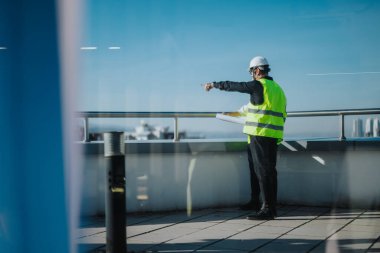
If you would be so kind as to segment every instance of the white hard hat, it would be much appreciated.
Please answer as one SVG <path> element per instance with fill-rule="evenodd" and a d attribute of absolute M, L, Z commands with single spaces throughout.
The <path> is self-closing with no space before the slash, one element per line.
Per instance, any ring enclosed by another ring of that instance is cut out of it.
<path fill-rule="evenodd" d="M 263 66 L 269 66 L 269 64 L 266 58 L 265 58 L 261 56 L 257 56 L 253 58 L 250 62 L 249 69 L 258 67 Z"/>

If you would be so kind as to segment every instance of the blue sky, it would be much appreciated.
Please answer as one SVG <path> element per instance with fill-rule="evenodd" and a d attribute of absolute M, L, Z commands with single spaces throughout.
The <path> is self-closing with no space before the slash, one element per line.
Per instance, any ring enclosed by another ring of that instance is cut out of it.
<path fill-rule="evenodd" d="M 240 0 L 157 0 L 121 1 L 89 0 L 84 3 L 86 11 L 83 16 L 83 31 L 82 46 L 96 46 L 96 50 L 80 50 L 82 62 L 79 109 L 97 111 L 111 110 L 116 111 L 233 111 L 249 101 L 248 95 L 213 90 L 206 94 L 199 85 L 204 82 L 225 80 L 244 81 L 251 80 L 247 70 L 250 59 L 257 55 L 266 56 L 271 65 L 273 78 L 284 88 L 288 98 L 288 111 L 331 109 L 366 108 L 380 107 L 380 29 L 380 1 L 371 0 L 268 1 Z M 112 46 L 119 46 L 119 50 L 108 50 Z"/>

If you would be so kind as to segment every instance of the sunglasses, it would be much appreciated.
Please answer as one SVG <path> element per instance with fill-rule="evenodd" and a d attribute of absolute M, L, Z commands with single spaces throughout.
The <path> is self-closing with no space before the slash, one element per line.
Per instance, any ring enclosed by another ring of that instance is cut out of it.
<path fill-rule="evenodd" d="M 256 69 L 257 68 L 250 68 L 249 71 L 250 74 L 252 75 Z"/>

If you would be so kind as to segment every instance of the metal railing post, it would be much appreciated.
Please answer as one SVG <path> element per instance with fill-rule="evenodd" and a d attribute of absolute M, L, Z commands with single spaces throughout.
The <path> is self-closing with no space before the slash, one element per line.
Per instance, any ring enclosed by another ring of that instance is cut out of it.
<path fill-rule="evenodd" d="M 345 116 L 342 112 L 342 114 L 340 114 L 340 125 L 341 129 L 340 138 L 341 141 L 346 140 L 345 133 L 345 132 L 344 116 Z"/>
<path fill-rule="evenodd" d="M 84 119 L 84 133 L 83 131 L 84 137 L 84 142 L 90 142 L 89 131 L 89 118 L 87 117 L 82 118 Z"/>
<path fill-rule="evenodd" d="M 174 137 L 173 141 L 175 142 L 179 141 L 179 137 L 178 126 L 178 117 L 174 117 Z"/>
<path fill-rule="evenodd" d="M 104 133 L 104 154 L 106 162 L 106 195 L 105 193 L 106 201 L 106 253 L 126 253 L 126 213 L 125 174 L 125 138 L 123 132 L 110 132 L 108 133 Z"/>

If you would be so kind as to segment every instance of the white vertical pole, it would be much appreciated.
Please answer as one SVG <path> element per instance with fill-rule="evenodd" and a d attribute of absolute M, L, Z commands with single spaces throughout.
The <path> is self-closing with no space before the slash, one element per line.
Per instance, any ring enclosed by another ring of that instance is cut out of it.
<path fill-rule="evenodd" d="M 180 141 L 179 140 L 178 124 L 178 117 L 175 117 L 174 120 L 174 137 L 173 141 L 176 142 Z"/>
<path fill-rule="evenodd" d="M 84 117 L 84 142 L 90 142 L 89 129 L 89 119 L 88 117 Z"/>

